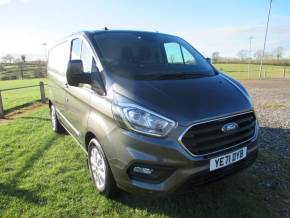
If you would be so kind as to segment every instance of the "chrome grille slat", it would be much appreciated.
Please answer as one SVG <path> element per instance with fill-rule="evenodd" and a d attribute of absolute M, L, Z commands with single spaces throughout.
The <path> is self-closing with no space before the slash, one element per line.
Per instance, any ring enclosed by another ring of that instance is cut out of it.
<path fill-rule="evenodd" d="M 249 130 L 249 126 L 244 126 L 246 127 L 239 128 L 238 130 L 231 133 L 225 134 L 226 133 L 222 134 L 216 134 L 205 138 L 205 137 L 198 138 L 196 139 L 196 143 L 200 143 L 209 142 L 213 140 L 218 139 L 225 138 L 229 136 L 233 136 L 246 130 Z M 254 127 L 254 126 L 252 123 L 250 126 L 250 129 Z"/>
<path fill-rule="evenodd" d="M 219 130 L 222 126 L 221 123 L 220 125 L 209 127 L 211 128 L 205 128 L 205 127 L 198 129 L 194 129 L 191 131 L 195 133 L 193 134 L 201 134 L 210 132 L 215 130 Z M 248 121 L 248 122 L 252 120 L 252 119 L 256 119 L 253 117 L 249 117 L 251 118 L 248 118 L 236 121 L 239 125 L 240 125 L 246 121 Z M 231 121 L 234 122 L 235 122 L 235 120 Z"/>
<path fill-rule="evenodd" d="M 255 132 L 255 128 L 256 120 L 254 112 L 247 112 L 249 113 L 240 114 L 229 117 L 202 123 L 193 126 L 185 133 L 181 139 L 182 144 L 194 155 L 203 155 L 225 149 L 241 143 L 250 139 L 254 136 Z M 235 122 L 239 125 L 238 129 L 231 132 L 225 133 L 221 131 L 222 126 L 230 122 Z"/>

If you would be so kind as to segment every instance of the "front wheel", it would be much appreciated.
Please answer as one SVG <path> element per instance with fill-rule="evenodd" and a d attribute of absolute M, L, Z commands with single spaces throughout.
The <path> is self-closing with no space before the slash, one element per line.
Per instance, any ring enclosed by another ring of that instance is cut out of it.
<path fill-rule="evenodd" d="M 111 171 L 110 167 L 103 151 L 100 145 L 96 139 L 92 139 L 89 144 L 88 155 L 88 164 L 90 173 L 94 184 L 98 192 L 108 197 L 112 197 L 116 194 L 117 190 L 116 184 Z"/>

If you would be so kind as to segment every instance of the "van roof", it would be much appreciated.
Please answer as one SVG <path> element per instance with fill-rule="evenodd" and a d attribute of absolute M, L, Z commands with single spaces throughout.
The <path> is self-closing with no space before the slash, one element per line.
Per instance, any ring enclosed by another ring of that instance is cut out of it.
<path fill-rule="evenodd" d="M 170 34 L 161 33 L 157 31 L 153 32 L 153 31 L 134 30 L 111 30 L 104 28 L 106 29 L 94 30 L 87 30 L 78 32 L 71 35 L 71 36 L 76 35 L 83 35 L 81 34 L 88 35 L 92 35 L 96 33 L 100 33 L 113 32 L 128 33 L 132 32 L 130 33 L 150 33 L 155 34 L 170 35 Z"/>
<path fill-rule="evenodd" d="M 79 35 L 90 36 L 95 34 L 96 33 L 105 33 L 112 32 L 129 33 L 145 33 L 158 34 L 170 36 L 174 36 L 174 35 L 163 33 L 161 33 L 157 31 L 155 32 L 151 31 L 133 30 L 110 30 L 107 28 L 103 28 L 105 29 L 93 30 L 86 30 L 77 32 L 73 34 L 69 35 L 56 43 L 48 50 L 50 50 L 56 46 L 57 45 L 61 43 L 69 38 Z"/>

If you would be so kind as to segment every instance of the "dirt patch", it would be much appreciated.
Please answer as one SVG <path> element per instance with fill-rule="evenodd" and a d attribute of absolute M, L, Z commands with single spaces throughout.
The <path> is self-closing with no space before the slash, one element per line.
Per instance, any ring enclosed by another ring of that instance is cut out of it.
<path fill-rule="evenodd" d="M 40 109 L 38 108 L 49 107 L 47 106 L 49 105 L 40 103 L 36 103 L 27 107 L 22 108 L 18 110 L 11 112 L 7 114 L 6 113 L 4 118 L 0 118 L 0 123 L 7 122 L 8 122 L 15 119 L 23 116 L 29 112 L 30 112 Z"/>

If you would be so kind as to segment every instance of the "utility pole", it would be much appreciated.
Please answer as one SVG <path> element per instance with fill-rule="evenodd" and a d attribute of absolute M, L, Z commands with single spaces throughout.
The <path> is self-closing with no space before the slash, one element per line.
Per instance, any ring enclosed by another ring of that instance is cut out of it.
<path fill-rule="evenodd" d="M 265 35 L 264 42 L 263 50 L 261 58 L 260 67 L 259 78 L 261 79 L 263 67 L 263 60 L 265 53 L 266 42 L 268 33 L 268 29 L 270 16 L 272 4 L 272 0 L 270 0 L 270 2 L 268 14 L 266 29 Z"/>
<path fill-rule="evenodd" d="M 44 53 L 45 61 L 47 61 L 47 50 L 46 52 L 47 43 L 42 43 L 42 44 L 44 47 Z"/>
<path fill-rule="evenodd" d="M 47 67 L 43 67 L 45 66 L 47 66 L 48 57 L 47 56 L 47 51 L 46 46 L 47 48 L 47 43 L 46 44 L 45 42 L 41 44 L 44 46 L 44 57 L 45 65 L 43 66 L 43 64 L 40 64 L 40 76 L 43 76 L 44 72 L 46 68 Z"/>
<path fill-rule="evenodd" d="M 248 79 L 250 79 L 250 69 L 251 59 L 252 57 L 251 56 L 252 42 L 253 36 L 250 36 L 249 39 L 249 44 L 250 42 L 249 47 L 249 52 L 248 57 L 249 55 L 248 69 Z"/>

